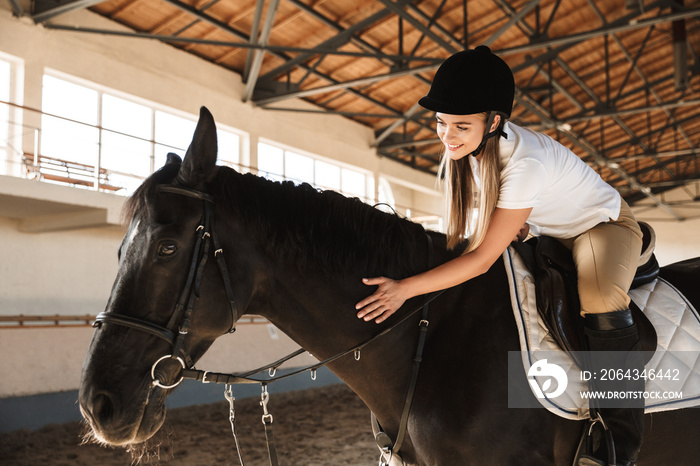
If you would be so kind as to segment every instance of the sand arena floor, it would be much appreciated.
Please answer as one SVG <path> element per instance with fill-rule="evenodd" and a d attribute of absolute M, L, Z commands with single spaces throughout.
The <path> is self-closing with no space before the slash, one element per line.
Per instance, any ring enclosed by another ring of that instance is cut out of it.
<path fill-rule="evenodd" d="M 294 392 L 275 394 L 272 390 L 268 409 L 274 417 L 274 436 L 277 446 L 280 465 L 319 466 L 324 465 L 377 465 L 378 453 L 371 431 L 369 410 L 352 391 L 343 385 L 335 385 Z M 160 447 L 142 460 L 141 464 L 180 465 L 239 465 L 228 417 L 228 404 L 222 397 L 222 402 L 170 410 L 160 434 Z M 34 432 L 22 430 L 0 435 L 0 462 L 3 466 L 20 465 L 74 466 L 78 465 L 103 466 L 132 464 L 132 456 L 123 449 L 107 448 L 92 444 L 80 445 L 84 428 L 80 422 L 51 425 Z M 236 400 L 236 428 L 246 466 L 265 466 L 269 465 L 258 397 Z"/>

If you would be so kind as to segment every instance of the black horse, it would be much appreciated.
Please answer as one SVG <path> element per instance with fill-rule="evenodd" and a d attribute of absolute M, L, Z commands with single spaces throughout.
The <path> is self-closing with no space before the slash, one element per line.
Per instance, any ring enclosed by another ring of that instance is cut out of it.
<path fill-rule="evenodd" d="M 309 186 L 273 182 L 216 165 L 217 147 L 214 119 L 203 107 L 192 143 L 182 163 L 175 155 L 137 190 L 125 206 L 132 221 L 119 249 L 119 271 L 108 303 L 85 360 L 80 390 L 80 408 L 96 438 L 108 444 L 125 446 L 146 441 L 161 427 L 165 416 L 164 401 L 184 368 L 200 358 L 216 338 L 230 331 L 244 313 L 263 315 L 320 360 L 358 345 L 400 320 L 422 303 L 422 297 L 411 300 L 389 320 L 379 325 L 358 319 L 353 305 L 372 291 L 360 282 L 363 276 L 405 277 L 429 268 L 428 235 L 433 239 L 433 265 L 449 260 L 458 253 L 446 249 L 443 235 L 424 231 L 422 227 L 333 192 L 319 192 Z M 516 409 L 508 407 L 507 351 L 520 351 L 503 262 L 499 260 L 487 273 L 445 292 L 432 302 L 427 337 L 401 455 L 406 464 L 435 465 L 570 465 L 584 424 L 560 418 L 544 409 Z M 365 347 L 358 362 L 351 353 L 328 366 L 360 396 L 392 439 L 396 437 L 411 372 L 420 316 L 414 315 Z M 696 465 L 700 452 L 700 414 L 691 408 L 647 416 L 645 439 L 639 465 Z M 697 262 L 676 269 L 678 282 L 697 283 L 700 275 Z M 210 222 L 207 230 L 219 236 L 210 250 L 194 234 L 200 224 Z M 178 338 L 173 335 L 178 324 L 188 333 Z M 523 373 L 521 386 L 528 386 Z"/>

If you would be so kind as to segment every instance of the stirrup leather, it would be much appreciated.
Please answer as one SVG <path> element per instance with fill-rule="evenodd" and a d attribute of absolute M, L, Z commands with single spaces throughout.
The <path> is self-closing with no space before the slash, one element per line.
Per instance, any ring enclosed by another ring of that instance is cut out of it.
<path fill-rule="evenodd" d="M 595 416 L 588 420 L 584 428 L 576 453 L 573 466 L 616 466 L 616 457 L 614 439 L 612 433 L 608 428 L 599 412 L 595 412 Z M 598 432 L 596 430 L 596 425 L 599 425 Z M 606 460 L 600 458 L 605 456 L 607 456 Z M 607 455 L 601 455 L 604 451 Z"/>

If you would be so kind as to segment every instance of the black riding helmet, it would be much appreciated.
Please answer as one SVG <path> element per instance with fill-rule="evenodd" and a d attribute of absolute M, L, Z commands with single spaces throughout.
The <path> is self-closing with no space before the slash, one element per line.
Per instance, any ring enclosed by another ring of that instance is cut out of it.
<path fill-rule="evenodd" d="M 497 134 L 506 135 L 500 129 L 493 132 L 488 132 L 496 114 L 500 114 L 503 120 L 510 117 L 512 110 L 515 86 L 512 71 L 503 60 L 491 52 L 487 46 L 480 45 L 474 49 L 457 52 L 443 62 L 436 72 L 428 94 L 419 100 L 419 104 L 425 108 L 437 112 L 455 115 L 463 115 L 490 112 L 483 140 L 478 148 L 471 155 L 478 155 L 487 139 Z"/>

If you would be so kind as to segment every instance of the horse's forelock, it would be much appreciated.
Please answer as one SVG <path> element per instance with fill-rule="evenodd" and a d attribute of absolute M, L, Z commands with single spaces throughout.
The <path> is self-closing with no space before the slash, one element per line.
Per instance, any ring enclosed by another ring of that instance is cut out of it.
<path fill-rule="evenodd" d="M 180 164 L 176 163 L 168 163 L 148 177 L 125 202 L 122 212 L 123 223 L 128 224 L 135 215 L 140 214 L 148 215 L 150 211 L 149 206 L 149 199 L 152 199 L 155 194 L 158 185 L 172 182 L 179 170 Z"/>

